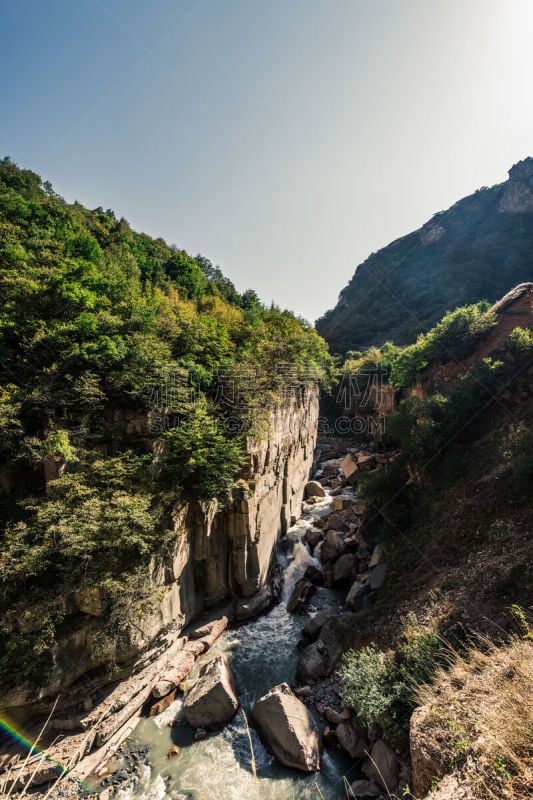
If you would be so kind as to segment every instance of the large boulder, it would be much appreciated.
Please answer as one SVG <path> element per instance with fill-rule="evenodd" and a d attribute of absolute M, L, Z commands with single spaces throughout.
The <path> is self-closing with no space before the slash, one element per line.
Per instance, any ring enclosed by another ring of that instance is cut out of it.
<path fill-rule="evenodd" d="M 343 553 L 345 546 L 344 537 L 342 533 L 336 530 L 328 530 L 321 549 L 321 557 L 323 562 L 333 562 Z"/>
<path fill-rule="evenodd" d="M 345 529 L 345 523 L 343 518 L 339 512 L 334 512 L 329 515 L 326 523 L 325 528 L 328 532 L 330 530 L 341 531 Z"/>
<path fill-rule="evenodd" d="M 399 779 L 399 761 L 395 753 L 390 746 L 385 743 L 382 739 L 378 739 L 374 744 L 370 753 L 370 758 L 364 760 L 361 768 L 363 772 L 369 779 L 377 782 L 388 792 L 392 794 L 396 789 Z"/>
<path fill-rule="evenodd" d="M 333 607 L 325 607 L 315 614 L 306 624 L 302 629 L 302 635 L 309 639 L 316 639 L 321 630 L 324 625 L 330 618 L 338 613 Z"/>
<path fill-rule="evenodd" d="M 354 573 L 356 566 L 356 557 L 350 553 L 345 553 L 334 563 L 333 570 L 333 584 L 336 585 L 348 581 L 353 581 Z"/>
<path fill-rule="evenodd" d="M 323 537 L 323 531 L 317 528 L 311 528 L 306 531 L 305 539 L 310 548 L 313 550 Z"/>
<path fill-rule="evenodd" d="M 225 656 L 219 656 L 203 667 L 198 679 L 185 696 L 184 705 L 185 716 L 190 725 L 196 728 L 217 729 L 223 726 L 232 719 L 239 706 L 234 680 L 228 660 Z"/>
<path fill-rule="evenodd" d="M 283 765 L 307 772 L 317 772 L 320 768 L 320 744 L 316 725 L 305 705 L 293 693 L 287 683 L 282 683 L 272 689 L 255 704 L 252 713 L 252 720 L 267 750 Z"/>
<path fill-rule="evenodd" d="M 322 485 L 317 481 L 309 481 L 305 486 L 304 491 L 305 497 L 313 497 L 311 496 L 320 497 L 325 497 L 326 493 Z"/>
<path fill-rule="evenodd" d="M 340 746 L 354 759 L 362 758 L 367 755 L 369 746 L 363 730 L 356 722 L 341 722 L 336 729 L 337 738 Z"/>
<path fill-rule="evenodd" d="M 235 618 L 239 622 L 255 618 L 262 614 L 272 606 L 273 598 L 268 587 L 265 587 L 251 597 L 241 598 L 238 602 L 236 607 Z"/>

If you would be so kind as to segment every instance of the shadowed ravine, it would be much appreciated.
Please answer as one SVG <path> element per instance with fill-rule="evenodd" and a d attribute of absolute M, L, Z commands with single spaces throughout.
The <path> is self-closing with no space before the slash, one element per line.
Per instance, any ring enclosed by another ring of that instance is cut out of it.
<path fill-rule="evenodd" d="M 133 770 L 114 797 L 120 800 L 174 798 L 196 800 L 207 797 L 223 797 L 232 800 L 255 797 L 274 800 L 314 798 L 321 795 L 327 799 L 337 797 L 342 786 L 342 775 L 349 771 L 352 762 L 340 749 L 324 750 L 321 773 L 307 775 L 281 766 L 267 753 L 255 731 L 247 726 L 254 702 L 271 688 L 284 681 L 294 686 L 300 630 L 310 616 L 289 614 L 286 609 L 286 602 L 294 584 L 303 574 L 309 564 L 316 563 L 302 539 L 313 520 L 329 511 L 330 501 L 328 496 L 323 502 L 310 508 L 280 542 L 276 556 L 284 571 L 283 600 L 266 615 L 246 625 L 226 632 L 211 650 L 209 659 L 224 652 L 230 660 L 237 684 L 241 706 L 232 722 L 222 731 L 209 734 L 205 741 L 193 742 L 193 731 L 184 719 L 181 698 L 158 717 L 142 720 L 115 768 Z M 335 591 L 319 588 L 309 609 L 311 614 L 325 604 L 340 599 Z M 166 755 L 172 744 L 181 746 L 180 755 L 169 760 Z M 253 745 L 256 777 L 252 763 L 249 734 Z M 140 753 L 147 755 L 140 758 L 131 755 Z"/>

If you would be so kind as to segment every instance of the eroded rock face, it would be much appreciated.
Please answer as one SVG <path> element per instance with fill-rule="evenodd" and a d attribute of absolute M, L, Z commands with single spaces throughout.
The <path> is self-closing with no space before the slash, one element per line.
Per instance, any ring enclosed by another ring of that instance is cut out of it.
<path fill-rule="evenodd" d="M 506 185 L 499 207 L 500 212 L 514 213 L 529 212 L 533 210 L 533 158 L 526 158 L 513 166 L 509 172 L 509 179 Z"/>
<path fill-rule="evenodd" d="M 317 728 L 307 708 L 293 693 L 287 683 L 283 683 L 273 688 L 255 704 L 252 714 L 253 722 L 267 750 L 283 765 L 307 772 L 317 772 L 320 768 L 320 746 Z"/>
<path fill-rule="evenodd" d="M 187 693 L 184 702 L 184 713 L 190 725 L 196 728 L 215 729 L 220 728 L 230 721 L 237 711 L 239 704 L 235 685 L 229 662 L 225 656 L 219 656 L 207 664 L 202 671 L 197 681 Z"/>

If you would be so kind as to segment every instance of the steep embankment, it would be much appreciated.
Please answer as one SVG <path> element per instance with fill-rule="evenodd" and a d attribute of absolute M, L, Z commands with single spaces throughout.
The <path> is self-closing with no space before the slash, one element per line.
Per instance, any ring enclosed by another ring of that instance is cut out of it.
<path fill-rule="evenodd" d="M 343 353 L 381 344 L 387 340 L 402 344 L 413 341 L 419 333 L 432 327 L 448 310 L 484 299 L 493 302 L 517 284 L 533 279 L 533 159 L 529 158 L 511 168 L 507 182 L 488 188 L 483 188 L 435 216 L 420 229 L 397 240 L 371 256 L 357 268 L 353 278 L 340 294 L 337 305 L 316 322 L 316 327 L 334 351 Z"/>

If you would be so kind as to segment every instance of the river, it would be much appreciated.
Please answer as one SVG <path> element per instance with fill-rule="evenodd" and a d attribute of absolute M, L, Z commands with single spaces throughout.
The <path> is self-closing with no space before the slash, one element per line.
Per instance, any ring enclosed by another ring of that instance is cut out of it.
<path fill-rule="evenodd" d="M 306 508 L 302 517 L 279 543 L 276 556 L 284 571 L 284 587 L 281 601 L 267 614 L 241 627 L 226 631 L 215 644 L 206 659 L 224 653 L 229 658 L 237 685 L 241 707 L 230 724 L 221 731 L 208 734 L 204 741 L 194 742 L 192 729 L 184 719 L 181 698 L 158 717 L 143 719 L 128 742 L 124 753 L 114 767 L 130 770 L 129 776 L 113 796 L 118 800 L 206 800 L 220 798 L 227 800 L 309 800 L 319 798 L 334 800 L 342 796 L 343 776 L 351 767 L 350 759 L 338 748 L 324 749 L 321 772 L 308 774 L 280 766 L 265 749 L 254 730 L 247 726 L 254 702 L 274 686 L 284 681 L 294 686 L 300 631 L 310 615 L 288 614 L 285 605 L 294 584 L 310 564 L 317 563 L 304 542 L 305 532 L 317 517 L 329 513 L 330 499 L 328 495 L 323 502 Z M 311 614 L 324 605 L 339 602 L 339 594 L 321 587 L 315 594 L 309 609 Z M 170 760 L 165 756 L 174 743 L 181 747 L 180 754 Z M 132 754 L 144 753 L 142 759 L 132 760 Z"/>

